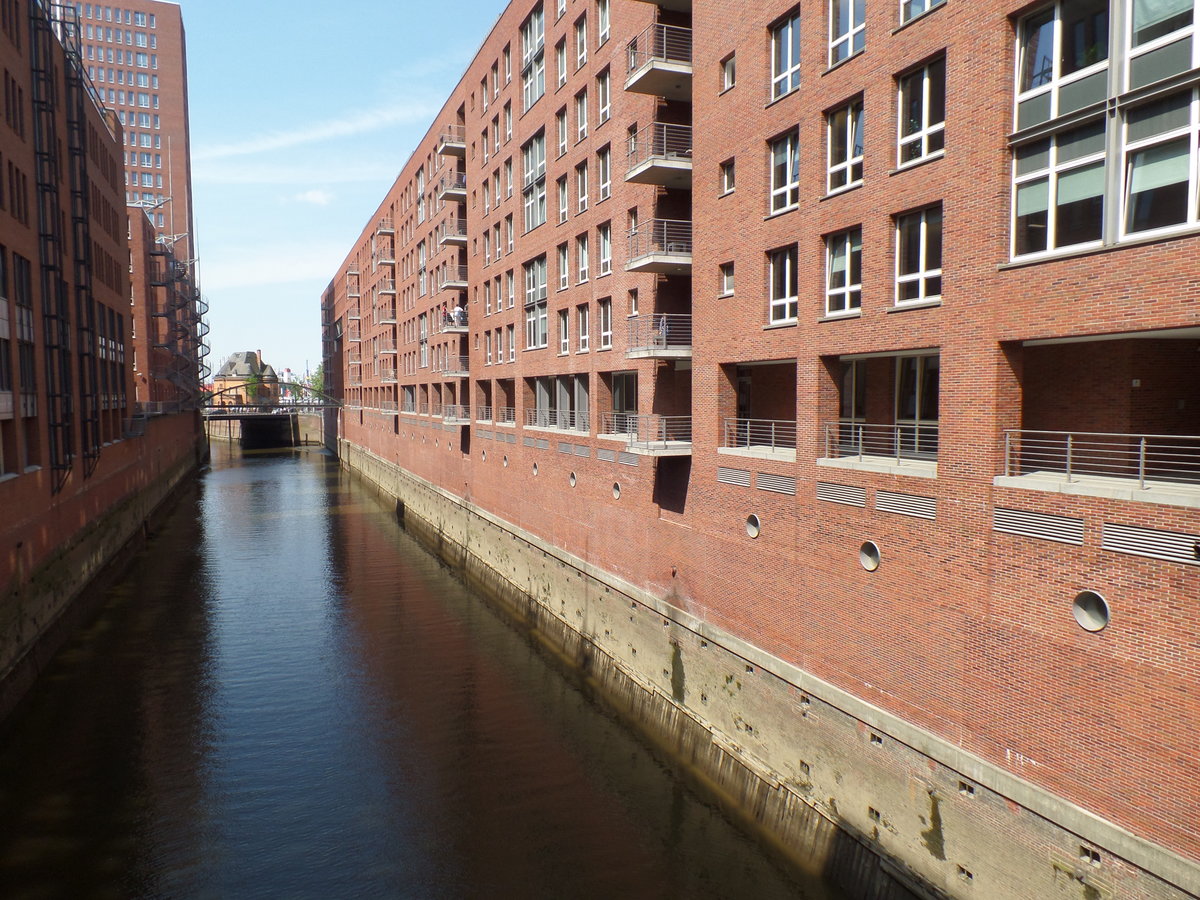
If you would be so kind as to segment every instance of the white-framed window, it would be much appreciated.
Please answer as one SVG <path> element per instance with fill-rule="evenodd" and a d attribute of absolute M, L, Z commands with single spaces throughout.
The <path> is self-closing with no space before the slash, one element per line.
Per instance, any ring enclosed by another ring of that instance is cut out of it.
<path fill-rule="evenodd" d="M 735 267 L 733 262 L 727 262 L 719 265 L 718 276 L 718 280 L 719 296 L 724 297 L 732 296 L 734 293 L 734 281 Z"/>
<path fill-rule="evenodd" d="M 546 257 L 543 255 L 524 264 L 525 295 L 526 349 L 547 347 L 547 314 Z"/>
<path fill-rule="evenodd" d="M 506 328 L 508 348 L 508 358 L 509 362 L 515 361 L 516 355 L 515 324 L 509 324 Z"/>
<path fill-rule="evenodd" d="M 560 310 L 557 314 L 558 323 L 559 355 L 567 355 L 570 351 L 569 320 L 569 310 Z"/>
<path fill-rule="evenodd" d="M 581 68 L 587 63 L 588 44 L 587 25 L 586 13 L 576 21 L 574 26 L 576 65 L 576 69 Z"/>
<path fill-rule="evenodd" d="M 502 245 L 501 238 L 501 222 L 496 222 L 493 227 L 494 245 L 496 249 L 496 257 L 498 261 L 500 257 Z"/>
<path fill-rule="evenodd" d="M 501 146 L 499 118 L 498 116 L 493 118 L 492 122 L 493 154 L 498 156 Z"/>
<path fill-rule="evenodd" d="M 578 94 L 577 93 L 575 100 L 577 131 L 577 141 L 581 141 L 587 136 L 588 130 L 588 100 L 586 88 Z"/>
<path fill-rule="evenodd" d="M 771 178 L 770 211 L 774 213 L 797 207 L 799 200 L 799 162 L 798 129 L 794 129 L 770 142 Z"/>
<path fill-rule="evenodd" d="M 1133 0 L 1128 33 L 1128 88 L 1135 89 L 1200 65 L 1200 42 L 1197 38 L 1197 26 L 1200 21 L 1200 0 Z"/>
<path fill-rule="evenodd" d="M 513 129 L 513 116 L 511 102 L 505 104 L 503 112 L 504 116 L 505 142 L 511 141 Z"/>
<path fill-rule="evenodd" d="M 1124 174 L 1122 235 L 1132 235 L 1197 224 L 1200 195 L 1200 91 L 1191 88 L 1129 110 L 1125 118 L 1123 138 Z"/>
<path fill-rule="evenodd" d="M 829 65 L 834 65 L 862 51 L 865 46 L 865 0 L 830 0 Z"/>
<path fill-rule="evenodd" d="M 505 85 L 511 82 L 512 67 L 511 66 L 511 50 L 509 45 L 505 45 L 502 52 L 502 57 Z"/>
<path fill-rule="evenodd" d="M 633 317 L 639 315 L 639 295 L 637 287 L 628 290 L 627 299 L 627 315 Z"/>
<path fill-rule="evenodd" d="M 602 45 L 608 41 L 610 36 L 610 0 L 597 0 L 596 6 L 597 14 L 598 40 L 598 45 Z"/>
<path fill-rule="evenodd" d="M 564 15 L 567 9 L 567 0 L 557 0 L 556 13 L 556 18 L 559 18 Z"/>
<path fill-rule="evenodd" d="M 526 233 L 546 222 L 545 136 L 543 132 L 535 136 L 522 147 L 524 219 Z"/>
<path fill-rule="evenodd" d="M 732 158 L 721 163 L 719 169 L 719 179 L 720 191 L 722 195 L 730 194 L 735 190 L 736 184 L 735 162 Z"/>
<path fill-rule="evenodd" d="M 568 130 L 567 111 L 565 107 L 556 114 L 557 154 L 560 158 L 567 152 L 568 146 Z"/>
<path fill-rule="evenodd" d="M 611 149 L 607 146 L 597 152 L 599 199 L 601 201 L 608 199 L 611 194 Z"/>
<path fill-rule="evenodd" d="M 860 184 L 863 178 L 864 145 L 863 140 L 863 101 L 857 100 L 828 114 L 827 119 L 828 143 L 827 192 L 832 193 Z"/>
<path fill-rule="evenodd" d="M 720 66 L 721 66 L 720 89 L 722 92 L 730 89 L 736 85 L 736 54 L 730 54 L 721 61 Z"/>
<path fill-rule="evenodd" d="M 485 216 L 490 211 L 491 205 L 490 196 L 491 198 L 490 186 L 486 179 L 483 184 L 483 208 Z"/>
<path fill-rule="evenodd" d="M 800 81 L 800 16 L 798 10 L 771 27 L 771 47 L 772 75 L 771 98 L 776 99 L 798 89 Z"/>
<path fill-rule="evenodd" d="M 538 4 L 523 24 L 521 29 L 522 43 L 522 89 L 524 109 L 528 110 L 545 92 L 544 14 L 542 5 Z"/>
<path fill-rule="evenodd" d="M 491 249 L 490 232 L 484 231 L 483 238 L 484 262 L 485 266 L 489 264 L 491 260 Z"/>
<path fill-rule="evenodd" d="M 798 313 L 798 294 L 797 249 L 796 244 L 772 251 L 768 255 L 769 289 L 769 319 L 771 323 L 782 323 L 796 321 Z"/>
<path fill-rule="evenodd" d="M 569 198 L 568 191 L 567 176 L 563 175 L 556 182 L 557 187 L 558 209 L 558 220 L 559 224 L 566 222 L 569 216 Z"/>
<path fill-rule="evenodd" d="M 493 357 L 493 352 L 492 333 L 489 331 L 484 334 L 485 340 L 485 365 L 491 366 Z"/>
<path fill-rule="evenodd" d="M 946 0 L 901 0 L 900 7 L 900 20 L 901 24 L 905 23 L 934 7 L 942 4 Z"/>
<path fill-rule="evenodd" d="M 485 316 L 490 315 L 492 311 L 492 284 L 491 280 L 485 280 L 484 285 Z"/>
<path fill-rule="evenodd" d="M 577 273 L 577 283 L 581 284 L 587 282 L 589 278 L 589 257 L 588 234 L 581 234 L 576 239 Z"/>
<path fill-rule="evenodd" d="M 488 108 L 489 95 L 486 76 L 480 81 L 480 91 L 481 111 L 486 112 Z"/>
<path fill-rule="evenodd" d="M 604 276 L 612 273 L 612 251 L 611 226 L 608 222 L 599 226 L 597 230 L 599 249 L 599 275 Z"/>
<path fill-rule="evenodd" d="M 575 170 L 576 178 L 577 212 L 582 213 L 588 208 L 589 196 L 588 198 L 589 180 L 588 167 L 586 162 L 578 165 Z"/>
<path fill-rule="evenodd" d="M 827 264 L 826 315 L 846 314 L 859 310 L 861 306 L 862 238 L 861 226 L 826 237 Z"/>
<path fill-rule="evenodd" d="M 568 250 L 569 248 L 567 243 L 563 243 L 557 246 L 558 291 L 569 289 L 570 284 L 569 257 Z"/>
<path fill-rule="evenodd" d="M 611 79 L 610 70 L 606 69 L 597 76 L 596 81 L 598 112 L 598 123 L 602 124 L 610 118 L 611 112 Z"/>
<path fill-rule="evenodd" d="M 1017 129 L 1029 127 L 1102 100 L 1107 96 L 1109 45 L 1109 0 L 1060 0 L 1023 19 L 1018 26 L 1018 64 L 1016 109 Z M 1134 5 L 1144 5 L 1142 0 Z"/>
<path fill-rule="evenodd" d="M 605 298 L 598 301 L 599 337 L 599 349 L 611 349 L 613 333 L 612 324 L 612 298 Z"/>
<path fill-rule="evenodd" d="M 942 291 L 942 209 L 940 205 L 896 217 L 896 294 L 895 301 L 897 305 L 940 300 Z"/>
<path fill-rule="evenodd" d="M 1014 152 L 1012 255 L 1021 256 L 1101 241 L 1103 237 L 1104 213 L 1106 136 L 1105 120 L 1101 118 L 1081 126 L 1017 148 Z"/>
<path fill-rule="evenodd" d="M 513 163 L 511 158 L 506 160 L 504 165 L 505 183 L 505 194 L 507 198 L 511 198 L 513 194 Z"/>
<path fill-rule="evenodd" d="M 515 275 L 514 270 L 508 270 L 505 275 L 505 279 L 507 299 L 507 305 L 510 310 L 515 306 Z"/>
<path fill-rule="evenodd" d="M 587 352 L 590 348 L 590 308 L 586 303 L 578 306 L 576 310 L 577 330 L 577 352 Z"/>
<path fill-rule="evenodd" d="M 504 221 L 506 242 L 507 248 L 507 253 L 513 253 L 514 247 L 514 237 L 513 216 L 510 214 L 505 217 Z"/>
<path fill-rule="evenodd" d="M 898 164 L 903 167 L 941 154 L 944 148 L 946 69 L 945 57 L 941 57 L 898 78 L 899 113 Z"/>
<path fill-rule="evenodd" d="M 567 57 L 566 38 L 562 38 L 555 47 L 556 83 L 559 88 L 566 84 L 568 75 Z"/>

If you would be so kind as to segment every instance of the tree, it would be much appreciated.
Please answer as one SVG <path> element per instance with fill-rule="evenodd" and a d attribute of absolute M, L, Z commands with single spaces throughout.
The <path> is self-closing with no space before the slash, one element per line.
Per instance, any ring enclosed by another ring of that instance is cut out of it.
<path fill-rule="evenodd" d="M 311 378 L 310 386 L 311 390 L 319 394 L 323 394 L 325 386 L 324 383 L 324 377 L 323 362 L 317 366 L 317 367 Z"/>
<path fill-rule="evenodd" d="M 256 402 L 262 381 L 261 376 L 257 373 L 252 373 L 244 380 L 244 386 L 248 403 L 252 403 Z"/>

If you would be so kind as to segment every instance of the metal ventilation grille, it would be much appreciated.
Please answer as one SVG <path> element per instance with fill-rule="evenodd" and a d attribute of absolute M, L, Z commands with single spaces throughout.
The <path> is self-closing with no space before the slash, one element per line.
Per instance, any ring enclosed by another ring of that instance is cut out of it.
<path fill-rule="evenodd" d="M 479 438 L 491 440 L 494 434 L 490 431 L 484 430 L 477 430 L 476 434 Z"/>
<path fill-rule="evenodd" d="M 574 454 L 580 457 L 589 458 L 591 454 L 591 449 L 588 445 L 576 444 L 574 450 Z"/>
<path fill-rule="evenodd" d="M 549 449 L 550 444 L 548 440 L 544 439 L 536 439 L 534 442 L 534 446 L 539 449 Z"/>
<path fill-rule="evenodd" d="M 995 507 L 994 512 L 993 527 L 995 531 L 1074 545 L 1082 545 L 1084 522 L 1080 519 Z"/>
<path fill-rule="evenodd" d="M 723 467 L 719 467 L 717 471 L 717 479 L 719 483 L 749 487 L 751 475 L 750 471 Z"/>
<path fill-rule="evenodd" d="M 617 462 L 623 465 L 635 467 L 639 465 L 639 457 L 635 454 L 624 452 L 619 452 L 617 456 Z"/>
<path fill-rule="evenodd" d="M 558 442 L 558 452 L 569 455 L 572 455 L 574 450 L 574 444 L 567 442 Z"/>
<path fill-rule="evenodd" d="M 877 510 L 903 515 L 927 519 L 936 519 L 936 498 L 883 491 L 876 491 L 875 504 Z"/>
<path fill-rule="evenodd" d="M 1116 552 L 1153 558 L 1191 565 L 1200 565 L 1200 536 L 1108 523 L 1104 523 L 1102 535 L 1102 548 Z"/>
<path fill-rule="evenodd" d="M 610 449 L 598 448 L 596 452 L 597 459 L 610 462 L 615 461 L 616 455 L 615 451 Z"/>
<path fill-rule="evenodd" d="M 796 496 L 796 481 L 794 477 L 777 475 L 765 473 L 757 473 L 756 480 L 756 486 L 760 490 Z"/>
<path fill-rule="evenodd" d="M 860 507 L 865 507 L 866 493 L 864 488 L 850 486 L 831 483 L 818 482 L 816 488 L 816 495 L 818 500 Z"/>
<path fill-rule="evenodd" d="M 511 444 L 516 444 L 516 438 L 515 434 L 511 433 L 497 433 L 500 440 L 504 441 Z"/>
<path fill-rule="evenodd" d="M 527 447 L 534 447 L 536 444 L 536 440 L 532 437 L 526 435 L 523 439 L 523 445 Z"/>

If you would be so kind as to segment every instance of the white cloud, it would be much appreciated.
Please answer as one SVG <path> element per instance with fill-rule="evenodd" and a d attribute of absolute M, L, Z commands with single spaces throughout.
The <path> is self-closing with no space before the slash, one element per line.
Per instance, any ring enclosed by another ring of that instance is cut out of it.
<path fill-rule="evenodd" d="M 223 247 L 210 254 L 207 247 L 202 248 L 201 267 L 202 286 L 205 292 L 242 288 L 315 282 L 319 285 L 312 294 L 315 298 L 336 271 L 347 250 L 343 243 L 326 243 L 294 244 L 290 243 L 260 246 L 252 249 Z M 265 265 L 263 260 L 269 260 L 271 264 Z"/>
<path fill-rule="evenodd" d="M 312 189 L 300 193 L 291 198 L 296 202 L 318 206 L 328 206 L 334 199 L 334 195 L 329 191 L 318 189 Z"/>

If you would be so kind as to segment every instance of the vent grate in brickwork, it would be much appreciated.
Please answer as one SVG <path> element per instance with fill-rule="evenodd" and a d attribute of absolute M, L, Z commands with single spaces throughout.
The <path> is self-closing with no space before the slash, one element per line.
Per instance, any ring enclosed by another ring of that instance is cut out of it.
<path fill-rule="evenodd" d="M 484 430 L 477 430 L 476 433 L 479 438 L 491 440 L 494 433 Z"/>
<path fill-rule="evenodd" d="M 818 500 L 860 507 L 865 507 L 866 497 L 865 488 L 831 483 L 818 482 L 816 488 L 816 495 Z"/>
<path fill-rule="evenodd" d="M 543 449 L 541 450 L 549 449 L 550 444 L 549 440 L 543 439 L 535 439 L 534 446 L 538 449 Z"/>
<path fill-rule="evenodd" d="M 1082 545 L 1084 523 L 1081 519 L 996 507 L 994 511 L 993 527 L 995 531 L 1074 545 Z"/>
<path fill-rule="evenodd" d="M 572 455 L 574 450 L 574 444 L 567 442 L 558 442 L 558 452 L 569 455 Z"/>
<path fill-rule="evenodd" d="M 618 464 L 635 467 L 639 465 L 639 457 L 635 454 L 624 452 L 618 452 L 617 459 Z"/>
<path fill-rule="evenodd" d="M 591 449 L 588 445 L 576 444 L 574 450 L 575 455 L 580 457 L 589 458 L 591 454 Z"/>
<path fill-rule="evenodd" d="M 527 436 L 523 438 L 523 445 L 527 447 L 535 447 L 536 441 L 533 437 Z"/>
<path fill-rule="evenodd" d="M 1102 548 L 1110 551 L 1159 559 L 1191 565 L 1200 565 L 1200 536 L 1110 523 L 1104 523 L 1102 535 Z"/>
<path fill-rule="evenodd" d="M 611 462 L 615 461 L 616 457 L 616 452 L 610 449 L 598 448 L 596 454 L 598 459 Z"/>
<path fill-rule="evenodd" d="M 759 472 L 756 477 L 756 486 L 760 490 L 795 496 L 796 492 L 796 481 L 794 477 L 777 475 Z"/>
<path fill-rule="evenodd" d="M 928 519 L 936 519 L 936 498 L 883 491 L 876 491 L 875 504 L 877 510 L 903 515 Z"/>
<path fill-rule="evenodd" d="M 751 474 L 749 470 L 743 470 L 725 467 L 718 467 L 717 474 L 717 481 L 720 483 L 739 486 L 750 487 Z"/>

